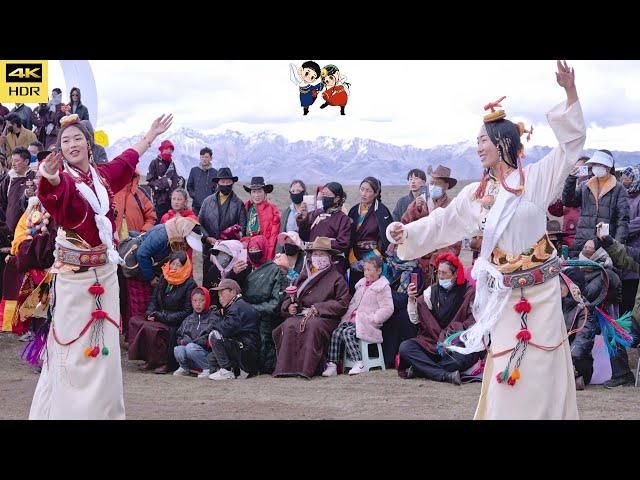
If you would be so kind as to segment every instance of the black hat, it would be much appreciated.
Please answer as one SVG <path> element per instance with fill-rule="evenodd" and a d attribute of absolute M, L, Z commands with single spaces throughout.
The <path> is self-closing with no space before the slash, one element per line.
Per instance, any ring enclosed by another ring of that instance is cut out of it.
<path fill-rule="evenodd" d="M 246 192 L 250 193 L 252 191 L 250 190 L 264 189 L 265 193 L 271 193 L 274 187 L 270 184 L 265 184 L 264 178 L 260 176 L 257 177 L 253 177 L 249 186 L 243 186 Z"/>
<path fill-rule="evenodd" d="M 230 179 L 234 182 L 238 182 L 238 177 L 233 175 L 230 168 L 226 167 L 221 167 L 223 168 L 218 169 L 216 176 L 212 179 L 212 181 L 217 183 L 220 179 Z"/>
<path fill-rule="evenodd" d="M 52 153 L 52 152 L 48 150 L 44 150 L 37 153 L 37 161 L 39 162 L 45 159 L 48 155 Z"/>

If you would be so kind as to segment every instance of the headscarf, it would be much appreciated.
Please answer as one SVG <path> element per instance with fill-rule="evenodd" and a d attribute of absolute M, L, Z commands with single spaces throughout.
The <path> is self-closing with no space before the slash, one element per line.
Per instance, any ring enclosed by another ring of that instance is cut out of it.
<path fill-rule="evenodd" d="M 253 263 L 248 256 L 248 261 L 254 269 L 256 269 L 264 264 L 268 259 L 268 245 L 266 239 L 263 235 L 257 235 L 250 238 L 248 242 L 247 249 L 248 250 L 252 247 L 257 247 L 262 253 L 262 257 L 257 263 Z"/>
<path fill-rule="evenodd" d="M 210 258 L 213 264 L 215 264 L 219 271 L 222 279 L 226 278 L 227 274 L 232 270 L 235 265 L 239 260 L 239 255 L 243 248 L 243 246 L 241 242 L 237 240 L 227 240 L 216 243 L 213 247 L 213 249 L 227 254 L 231 256 L 231 260 L 225 269 L 219 263 L 216 255 L 212 254 Z"/>
<path fill-rule="evenodd" d="M 172 262 L 167 261 L 162 267 L 162 272 L 164 277 L 168 284 L 175 286 L 181 285 L 187 281 L 191 277 L 192 273 L 192 265 L 191 261 L 187 255 L 187 259 L 184 265 L 179 269 L 175 271 L 170 271 L 170 263 Z"/>
<path fill-rule="evenodd" d="M 627 189 L 628 195 L 634 194 L 640 192 L 640 165 L 635 165 L 637 166 L 632 166 L 628 167 L 624 170 L 622 174 L 626 176 L 632 180 L 631 185 Z"/>
<path fill-rule="evenodd" d="M 211 304 L 211 299 L 209 291 L 206 288 L 198 286 L 193 289 L 191 295 L 192 299 L 194 295 L 198 293 L 203 295 L 205 299 L 205 302 L 203 312 L 208 310 Z"/>

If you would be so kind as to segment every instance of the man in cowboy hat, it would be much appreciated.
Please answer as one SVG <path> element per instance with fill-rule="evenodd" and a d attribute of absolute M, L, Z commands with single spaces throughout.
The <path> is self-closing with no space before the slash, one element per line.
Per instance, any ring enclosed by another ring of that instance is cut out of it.
<path fill-rule="evenodd" d="M 200 164 L 192 168 L 189 174 L 187 185 L 187 190 L 192 200 L 192 209 L 197 216 L 203 202 L 207 197 L 215 192 L 215 184 L 213 180 L 217 175 L 216 169 L 212 167 L 211 163 L 212 159 L 212 151 L 209 147 L 205 147 L 200 150 Z"/>
<path fill-rule="evenodd" d="M 230 227 L 238 224 L 244 232 L 247 221 L 246 212 L 243 203 L 233 190 L 233 185 L 238 181 L 238 177 L 233 175 L 230 167 L 222 167 L 213 175 L 212 182 L 217 188 L 216 192 L 205 198 L 200 208 L 199 217 L 202 231 L 203 251 L 203 279 L 211 266 L 210 258 L 211 248 L 220 238 L 221 233 Z"/>
<path fill-rule="evenodd" d="M 266 184 L 262 176 L 252 177 L 251 183 L 242 187 L 250 194 L 250 198 L 245 204 L 245 208 L 247 212 L 247 222 L 244 236 L 249 237 L 257 235 L 263 235 L 266 239 L 268 244 L 267 255 L 267 259 L 274 259 L 277 237 L 280 231 L 281 216 L 278 207 L 267 200 L 267 195 L 273 191 L 273 185 Z"/>
<path fill-rule="evenodd" d="M 457 179 L 452 177 L 450 168 L 440 165 L 434 170 L 430 165 L 427 171 L 428 175 L 431 177 L 429 181 L 429 196 L 425 203 L 423 196 L 418 196 L 415 201 L 410 204 L 402 218 L 404 224 L 410 223 L 426 216 L 431 212 L 438 208 L 445 208 L 453 201 L 447 196 L 447 191 L 452 188 L 457 184 Z M 436 268 L 435 261 L 438 256 L 443 253 L 449 252 L 458 257 L 461 249 L 461 241 L 436 251 L 418 260 L 418 262 L 426 276 L 425 287 L 431 284 L 435 279 Z"/>

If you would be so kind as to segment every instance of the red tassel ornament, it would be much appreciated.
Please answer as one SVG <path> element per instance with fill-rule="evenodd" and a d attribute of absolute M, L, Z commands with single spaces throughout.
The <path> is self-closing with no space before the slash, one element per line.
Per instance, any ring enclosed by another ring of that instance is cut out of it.
<path fill-rule="evenodd" d="M 89 292 L 94 296 L 103 295 L 105 292 L 104 288 L 100 283 L 96 282 L 89 288 Z"/>

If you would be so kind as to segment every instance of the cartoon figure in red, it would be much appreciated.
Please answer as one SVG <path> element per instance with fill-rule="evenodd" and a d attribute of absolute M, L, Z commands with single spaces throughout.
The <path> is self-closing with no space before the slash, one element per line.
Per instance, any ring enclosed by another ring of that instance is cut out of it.
<path fill-rule="evenodd" d="M 322 96 L 325 101 L 325 103 L 319 107 L 323 109 L 330 105 L 331 106 L 339 106 L 341 115 L 345 115 L 345 107 L 348 101 L 349 90 L 350 84 L 346 82 L 346 77 L 341 75 L 338 67 L 330 63 L 321 70 L 321 77 L 326 89 Z"/>

